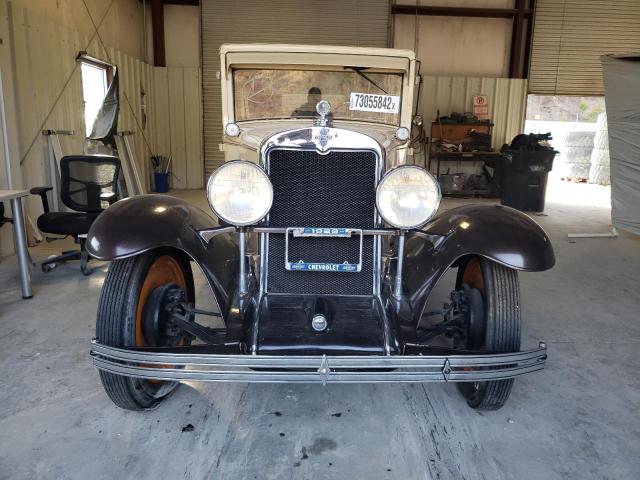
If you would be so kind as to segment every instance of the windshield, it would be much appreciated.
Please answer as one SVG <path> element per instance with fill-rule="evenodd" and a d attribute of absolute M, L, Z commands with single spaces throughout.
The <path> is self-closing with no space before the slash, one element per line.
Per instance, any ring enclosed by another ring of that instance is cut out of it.
<path fill-rule="evenodd" d="M 332 107 L 331 115 L 333 119 L 353 120 L 399 125 L 400 116 L 402 81 L 402 74 L 381 72 L 359 67 L 342 67 L 338 71 L 316 70 L 253 69 L 237 69 L 233 70 L 235 121 L 263 119 L 316 117 L 315 105 L 321 100 L 328 100 Z"/>

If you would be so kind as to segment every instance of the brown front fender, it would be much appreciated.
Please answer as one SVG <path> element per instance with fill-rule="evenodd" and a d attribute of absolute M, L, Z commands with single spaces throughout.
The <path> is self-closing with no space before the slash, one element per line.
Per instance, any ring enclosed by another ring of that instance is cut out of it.
<path fill-rule="evenodd" d="M 467 205 L 447 211 L 433 220 L 420 231 L 411 232 L 406 240 L 404 264 L 404 284 L 414 311 L 419 316 L 422 312 L 431 291 L 438 280 L 450 266 L 454 266 L 462 258 L 472 255 L 482 256 L 513 269 L 524 271 L 542 271 L 552 268 L 555 263 L 555 257 L 550 240 L 542 228 L 528 216 L 514 209 L 502 206 L 474 205 Z"/>
<path fill-rule="evenodd" d="M 198 234 L 199 230 L 216 228 L 216 221 L 206 213 L 184 201 L 171 196 L 154 194 L 137 196 L 119 201 L 103 212 L 93 224 L 87 236 L 87 249 L 92 256 L 101 260 L 114 260 L 137 255 L 156 248 L 173 248 L 184 252 L 199 265 L 205 275 L 222 310 L 226 310 L 237 284 L 238 268 L 238 251 L 229 234 L 214 235 L 207 243 Z"/>

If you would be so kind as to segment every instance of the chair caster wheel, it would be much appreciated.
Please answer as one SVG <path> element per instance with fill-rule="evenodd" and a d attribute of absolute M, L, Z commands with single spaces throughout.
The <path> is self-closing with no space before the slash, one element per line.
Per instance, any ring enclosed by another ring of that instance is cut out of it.
<path fill-rule="evenodd" d="M 83 247 L 81 251 L 81 257 L 80 268 L 83 275 L 86 276 L 90 275 L 93 271 L 93 269 L 89 268 L 88 264 L 90 259 L 90 257 L 88 253 L 84 247 Z"/>
<path fill-rule="evenodd" d="M 41 267 L 42 272 L 44 273 L 48 273 L 52 271 L 57 265 L 55 264 L 48 264 L 44 265 L 44 263 Z"/>

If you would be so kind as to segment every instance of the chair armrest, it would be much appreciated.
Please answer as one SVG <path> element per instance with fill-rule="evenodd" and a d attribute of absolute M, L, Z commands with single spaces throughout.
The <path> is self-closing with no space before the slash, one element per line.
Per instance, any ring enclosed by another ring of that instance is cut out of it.
<path fill-rule="evenodd" d="M 49 191 L 53 190 L 53 187 L 39 186 L 40 187 L 35 187 L 30 190 L 30 194 L 39 195 L 41 198 L 44 212 L 47 213 L 50 211 L 48 201 L 46 194 Z"/>
<path fill-rule="evenodd" d="M 46 192 L 54 189 L 52 187 L 40 186 L 37 187 L 33 187 L 30 191 L 31 194 L 41 195 Z"/>
<path fill-rule="evenodd" d="M 117 200 L 117 196 L 115 193 L 111 192 L 104 192 L 100 194 L 100 199 L 104 201 L 107 201 L 110 205 L 114 204 Z"/>

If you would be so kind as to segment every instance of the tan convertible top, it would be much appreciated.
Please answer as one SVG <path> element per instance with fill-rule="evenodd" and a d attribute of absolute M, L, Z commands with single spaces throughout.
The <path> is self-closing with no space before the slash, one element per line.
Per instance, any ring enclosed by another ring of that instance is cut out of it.
<path fill-rule="evenodd" d="M 362 47 L 325 45 L 280 44 L 266 44 L 259 43 L 255 44 L 223 44 L 220 48 L 220 53 L 224 55 L 231 52 L 259 52 L 263 53 L 267 52 L 280 53 L 313 53 L 351 55 L 363 55 L 393 57 L 402 57 L 411 60 L 415 60 L 415 53 L 409 50 L 386 48 Z"/>

